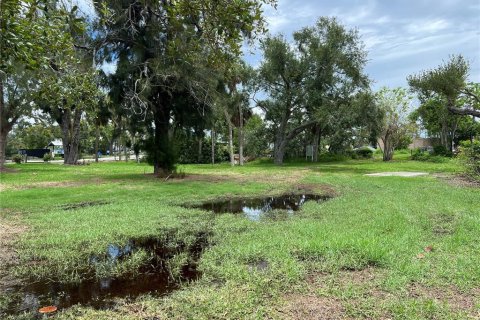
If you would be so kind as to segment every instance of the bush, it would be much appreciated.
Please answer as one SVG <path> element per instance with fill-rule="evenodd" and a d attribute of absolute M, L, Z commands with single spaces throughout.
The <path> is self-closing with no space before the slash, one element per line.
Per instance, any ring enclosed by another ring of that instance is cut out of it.
<path fill-rule="evenodd" d="M 20 164 L 22 162 L 23 158 L 23 156 L 19 154 L 16 154 L 12 156 L 12 161 L 18 164 Z"/>
<path fill-rule="evenodd" d="M 373 157 L 373 152 L 371 149 L 364 147 L 365 148 L 361 148 L 357 149 L 354 151 L 357 158 L 365 159 L 369 159 Z"/>
<path fill-rule="evenodd" d="M 442 145 L 438 145 L 433 147 L 433 154 L 437 156 L 443 156 L 452 157 L 452 152 L 444 146 Z"/>
<path fill-rule="evenodd" d="M 459 154 L 459 159 L 463 164 L 465 168 L 465 172 L 471 177 L 477 180 L 480 180 L 480 141 L 474 140 L 473 142 L 469 141 L 463 141 L 460 143 Z"/>
<path fill-rule="evenodd" d="M 413 153 L 411 157 L 412 160 L 429 162 L 438 163 L 443 163 L 447 161 L 449 160 L 447 158 L 443 156 L 435 155 L 427 151 L 425 151 L 421 149 L 416 149 Z"/>
<path fill-rule="evenodd" d="M 45 153 L 43 157 L 44 162 L 48 162 L 54 159 L 54 158 L 51 153 Z"/>

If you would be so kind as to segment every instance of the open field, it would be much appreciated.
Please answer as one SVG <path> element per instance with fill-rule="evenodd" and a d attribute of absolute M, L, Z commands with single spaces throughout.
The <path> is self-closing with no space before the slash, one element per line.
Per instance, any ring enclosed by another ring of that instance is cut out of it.
<path fill-rule="evenodd" d="M 151 168 L 144 164 L 126 163 L 102 163 L 85 166 L 66 166 L 55 164 L 25 164 L 9 167 L 16 171 L 1 174 L 0 255 L 0 319 L 30 319 L 37 315 L 7 311 L 18 296 L 7 288 L 18 284 L 18 279 L 51 280 L 60 283 L 80 283 L 88 277 L 133 277 L 151 257 L 149 250 L 135 250 L 112 265 L 103 261 L 92 263 L 92 257 L 103 257 L 111 244 L 123 247 L 133 239 L 156 239 L 172 252 L 163 265 L 178 285 L 167 295 L 144 294 L 134 299 L 117 298 L 108 309 L 82 305 L 59 310 L 54 317 L 60 319 L 309 319 L 480 319 L 480 188 L 453 178 L 459 168 L 454 160 L 441 163 L 428 163 L 403 160 L 384 163 L 375 159 L 311 164 L 290 163 L 278 168 L 267 162 L 255 162 L 242 167 L 231 168 L 226 165 L 190 165 L 178 167 L 186 176 L 182 179 L 158 179 L 149 174 Z M 215 214 L 182 206 L 202 203 L 206 200 L 281 194 L 285 193 L 311 193 L 332 196 L 330 200 L 322 202 L 306 202 L 301 210 L 289 215 L 274 214 L 253 222 L 240 214 Z M 181 269 L 192 260 L 201 275 L 195 282 L 182 281 Z M 364 174 L 399 171 L 430 173 L 419 177 L 369 176 Z M 194 248 L 200 235 L 203 249 L 193 256 L 186 248 Z"/>

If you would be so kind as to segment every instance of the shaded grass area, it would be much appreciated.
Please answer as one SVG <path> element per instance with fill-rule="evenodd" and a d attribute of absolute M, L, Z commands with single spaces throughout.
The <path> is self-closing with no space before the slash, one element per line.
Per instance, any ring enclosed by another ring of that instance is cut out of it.
<path fill-rule="evenodd" d="M 195 233 L 207 230 L 211 233 L 211 246 L 203 253 L 199 267 L 203 274 L 202 279 L 165 298 L 145 296 L 134 302 L 121 302 L 116 310 L 99 311 L 83 307 L 76 307 L 59 313 L 58 318 L 106 319 L 115 318 L 190 318 L 200 319 L 223 318 L 286 318 L 305 317 L 305 313 L 284 307 L 291 296 L 302 297 L 311 296 L 310 304 L 331 304 L 341 316 L 354 318 L 437 319 L 474 318 L 479 307 L 480 267 L 480 189 L 454 187 L 432 176 L 411 178 L 393 177 L 364 177 L 365 173 L 388 171 L 420 171 L 432 173 L 454 173 L 458 170 L 454 161 L 436 164 L 408 161 L 384 162 L 365 160 L 314 164 L 291 163 L 279 168 L 261 161 L 232 169 L 225 165 L 182 166 L 181 171 L 203 178 L 168 181 L 159 180 L 143 174 L 150 169 L 142 164 L 104 163 L 83 167 L 68 167 L 46 164 L 30 164 L 20 167 L 19 172 L 2 174 L 2 218 L 8 220 L 14 211 L 29 228 L 17 244 L 23 262 L 10 271 L 19 276 L 50 277 L 68 281 L 78 281 L 89 271 L 101 276 L 105 272 L 120 274 L 131 272 L 138 264 L 134 257 L 114 270 L 90 270 L 89 256 L 104 253 L 109 243 L 123 244 L 132 238 L 157 236 L 166 240 L 192 242 Z M 336 198 L 322 203 L 307 202 L 299 213 L 287 220 L 250 221 L 239 215 L 227 214 L 214 216 L 206 212 L 179 207 L 182 203 L 225 197 L 294 192 L 297 185 L 308 185 L 318 193 L 335 191 Z M 450 303 L 446 297 L 423 292 L 412 295 L 412 286 L 422 286 L 429 292 L 448 290 L 473 297 L 468 307 Z M 64 210 L 61 206 L 102 200 L 100 205 L 81 206 L 73 210 Z M 372 270 L 371 282 L 358 281 L 355 275 L 363 270 Z M 47 181 L 60 182 L 56 186 L 40 187 L 34 184 Z M 61 186 L 66 181 L 83 181 L 81 185 Z M 320 285 L 310 288 L 309 281 L 313 276 Z M 345 274 L 353 275 L 344 282 Z"/>

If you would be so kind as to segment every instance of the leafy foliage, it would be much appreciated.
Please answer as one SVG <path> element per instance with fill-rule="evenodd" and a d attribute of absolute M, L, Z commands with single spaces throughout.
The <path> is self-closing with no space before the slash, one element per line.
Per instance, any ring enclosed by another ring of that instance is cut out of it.
<path fill-rule="evenodd" d="M 197 113 L 203 117 L 209 113 L 215 101 L 218 78 L 227 73 L 235 60 L 240 55 L 241 41 L 246 38 L 252 39 L 264 31 L 264 20 L 261 14 L 261 4 L 274 4 L 271 0 L 255 1 L 247 0 L 231 2 L 226 0 L 218 1 L 201 0 L 197 1 L 178 1 L 174 3 L 165 1 L 140 2 L 136 1 L 107 1 L 99 1 L 96 5 L 102 23 L 98 32 L 100 40 L 104 45 L 100 52 L 107 61 L 117 60 L 117 70 L 110 78 L 110 96 L 113 102 L 131 111 L 144 116 L 147 135 L 145 146 L 156 174 L 168 174 L 174 169 L 175 159 L 175 142 L 170 132 L 173 128 L 187 125 L 186 118 Z"/>
<path fill-rule="evenodd" d="M 472 141 L 463 141 L 461 144 L 459 157 L 464 165 L 467 174 L 471 177 L 475 179 L 480 181 L 480 140 L 474 140 Z"/>
<path fill-rule="evenodd" d="M 367 76 L 362 72 L 366 61 L 366 53 L 356 30 L 348 30 L 334 18 L 320 17 L 313 27 L 306 28 L 294 33 L 294 45 L 292 46 L 281 36 L 267 38 L 262 44 L 264 57 L 259 70 L 259 88 L 267 93 L 269 98 L 257 104 L 265 111 L 265 118 L 268 125 L 274 133 L 274 157 L 277 164 L 281 164 L 288 145 L 305 145 L 306 139 L 310 140 L 311 136 L 295 139 L 312 128 L 314 151 L 318 152 L 320 136 L 328 137 L 332 151 L 345 149 L 346 145 L 352 141 L 345 137 L 352 136 L 354 130 L 368 127 L 376 119 L 377 112 L 369 93 Z"/>
<path fill-rule="evenodd" d="M 392 160 L 394 150 L 405 145 L 405 141 L 411 134 L 414 128 L 412 123 L 408 118 L 408 113 L 412 98 L 409 97 L 405 89 L 399 88 L 391 89 L 384 87 L 376 94 L 376 99 L 378 106 L 384 114 L 383 121 L 381 127 L 381 133 L 380 137 L 383 143 L 383 160 L 386 161 Z"/>
<path fill-rule="evenodd" d="M 467 81 L 469 69 L 469 63 L 460 55 L 456 56 L 451 56 L 449 60 L 438 67 L 431 70 L 423 71 L 416 75 L 412 75 L 407 78 L 409 84 L 412 90 L 418 93 L 420 100 L 426 100 L 436 94 L 446 101 L 445 106 L 451 113 L 463 115 L 471 115 L 480 117 L 480 97 L 479 92 L 467 88 Z M 463 96 L 469 99 L 473 99 L 473 103 L 469 103 L 465 101 L 462 107 L 456 106 L 458 99 Z"/>
<path fill-rule="evenodd" d="M 16 154 L 12 156 L 12 161 L 17 164 L 19 164 L 23 161 L 23 157 L 19 154 Z"/>

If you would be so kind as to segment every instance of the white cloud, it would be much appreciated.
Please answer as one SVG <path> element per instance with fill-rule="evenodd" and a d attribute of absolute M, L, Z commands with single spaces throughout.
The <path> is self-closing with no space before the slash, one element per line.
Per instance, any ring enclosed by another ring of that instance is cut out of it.
<path fill-rule="evenodd" d="M 450 27 L 451 26 L 450 22 L 447 21 L 443 19 L 431 19 L 433 20 L 421 21 L 417 21 L 409 24 L 405 27 L 406 31 L 413 34 L 424 33 L 436 33 L 440 31 L 444 30 Z"/>
<path fill-rule="evenodd" d="M 268 28 L 270 32 L 270 33 L 274 34 L 281 31 L 282 29 L 290 23 L 290 20 L 285 16 L 279 14 L 279 15 L 267 17 Z"/>

